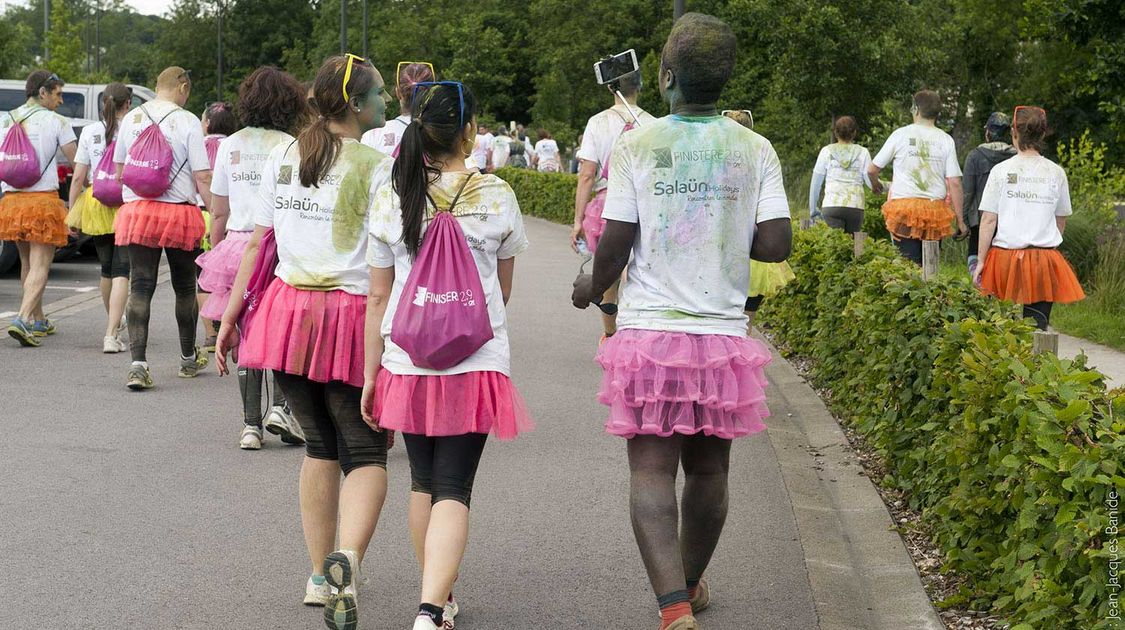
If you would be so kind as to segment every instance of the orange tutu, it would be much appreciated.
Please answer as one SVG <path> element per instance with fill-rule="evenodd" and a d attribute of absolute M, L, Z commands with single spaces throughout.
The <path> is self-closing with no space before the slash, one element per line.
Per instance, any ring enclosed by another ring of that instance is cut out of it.
<path fill-rule="evenodd" d="M 940 240 L 954 234 L 953 224 L 956 218 L 947 202 L 920 198 L 897 198 L 887 201 L 882 207 L 886 227 L 890 233 L 900 238 L 922 240 Z"/>
<path fill-rule="evenodd" d="M 1083 299 L 1085 294 L 1070 264 L 1057 249 L 1030 248 L 1013 250 L 993 246 L 988 252 L 981 275 L 981 289 L 986 293 L 1017 304 L 1030 304 L 1038 302 L 1071 303 Z"/>
<path fill-rule="evenodd" d="M 68 243 L 67 210 L 57 191 L 43 192 L 9 192 L 0 197 L 0 241 L 18 241 L 51 245 L 58 247 L 64 246 Z"/>
<path fill-rule="evenodd" d="M 198 248 L 206 230 L 201 209 L 193 204 L 179 204 L 148 200 L 139 200 L 125 203 L 118 211 L 114 223 L 115 243 L 119 246 L 135 244 L 153 248 L 171 248 L 191 251 Z"/>

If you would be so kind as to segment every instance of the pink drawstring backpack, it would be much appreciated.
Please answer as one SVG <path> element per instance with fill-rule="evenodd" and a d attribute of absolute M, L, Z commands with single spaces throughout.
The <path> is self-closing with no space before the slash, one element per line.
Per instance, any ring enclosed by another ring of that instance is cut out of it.
<path fill-rule="evenodd" d="M 392 321 L 391 340 L 406 352 L 416 366 L 428 369 L 443 370 L 457 365 L 472 355 L 494 337 L 478 268 L 459 224 L 451 212 L 473 174 L 469 173 L 447 211 L 438 211 L 424 237 L 421 248 L 405 283 L 395 315 Z"/>
<path fill-rule="evenodd" d="M 270 228 L 265 233 L 260 243 L 256 261 L 246 289 L 243 295 L 243 308 L 240 316 L 239 327 L 241 334 L 245 336 L 249 326 L 257 314 L 262 299 L 266 291 L 276 276 L 275 272 L 279 259 L 274 229 Z"/>
<path fill-rule="evenodd" d="M 114 161 L 114 152 L 117 140 L 115 139 L 108 144 L 104 153 L 95 168 L 92 177 L 92 196 L 104 205 L 111 207 L 116 207 L 123 204 L 122 185 L 116 176 L 116 165 Z"/>
<path fill-rule="evenodd" d="M 20 189 L 28 188 L 35 185 L 46 171 L 46 169 L 40 170 L 39 160 L 35 148 L 21 124 L 26 120 L 43 109 L 36 109 L 17 122 L 13 115 L 10 111 L 9 115 L 13 123 L 0 146 L 0 180 L 15 188 Z"/>
<path fill-rule="evenodd" d="M 210 167 L 213 171 L 221 142 L 226 136 L 212 135 L 205 138 L 204 143 Z"/>
<path fill-rule="evenodd" d="M 159 126 L 166 118 L 180 109 L 174 109 L 156 122 L 142 105 L 140 109 L 153 123 L 143 130 L 129 150 L 122 172 L 122 183 L 139 196 L 150 199 L 159 197 L 167 191 L 179 170 L 172 176 L 171 171 L 174 156 L 171 146 Z M 180 167 L 180 171 L 186 163 L 187 159 Z"/>

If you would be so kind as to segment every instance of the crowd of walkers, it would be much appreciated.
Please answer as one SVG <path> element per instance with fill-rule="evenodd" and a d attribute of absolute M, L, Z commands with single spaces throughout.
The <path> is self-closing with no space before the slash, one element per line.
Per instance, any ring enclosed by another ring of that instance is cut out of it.
<path fill-rule="evenodd" d="M 515 259 L 528 248 L 518 199 L 493 170 L 507 166 L 562 171 L 559 146 L 543 129 L 534 145 L 521 125 L 491 129 L 477 123 L 477 98 L 469 85 L 440 79 L 429 62 L 401 62 L 389 88 L 372 62 L 351 54 L 327 58 L 308 87 L 274 67 L 261 67 L 241 82 L 236 103 L 212 103 L 200 118 L 185 109 L 193 86 L 189 70 L 171 66 L 158 75 L 155 100 L 134 107 L 131 89 L 117 82 L 105 88 L 100 120 L 75 137 L 68 121 L 57 114 L 63 81 L 51 72 L 35 71 L 26 79 L 27 104 L 7 114 L 4 129 L 0 239 L 18 242 L 23 300 L 7 332 L 23 346 L 39 346 L 54 330 L 41 303 L 54 248 L 66 243 L 68 225 L 93 237 L 101 267 L 105 353 L 130 352 L 124 384 L 137 392 L 155 387 L 147 356 L 151 304 L 162 256 L 170 273 L 180 348 L 178 377 L 193 378 L 205 367 L 212 345 L 219 374 L 235 371 L 244 408 L 238 446 L 257 451 L 267 432 L 306 448 L 297 488 L 309 568 L 302 602 L 323 608 L 328 628 L 352 630 L 359 624 L 361 569 L 387 494 L 387 454 L 400 432 L 410 464 L 409 528 L 422 576 L 414 630 L 453 629 L 461 604 L 452 596 L 467 543 L 474 480 L 489 435 L 507 441 L 533 428 L 529 410 L 511 380 L 506 305 L 512 293 Z M 777 153 L 754 127 L 751 111 L 716 108 L 735 65 L 736 36 L 720 19 L 692 12 L 676 22 L 662 51 L 658 88 L 672 113 L 659 119 L 637 106 L 641 74 L 625 74 L 610 85 L 611 106 L 589 119 L 578 150 L 578 179 L 570 246 L 594 265 L 574 282 L 575 307 L 600 306 L 604 331 L 596 357 L 605 374 L 597 398 L 610 409 L 605 431 L 626 439 L 631 517 L 638 546 L 660 610 L 661 630 L 696 630 L 712 596 L 705 574 L 726 523 L 731 442 L 764 431 L 767 347 L 748 334 L 755 310 L 790 280 L 791 217 Z M 963 188 L 953 140 L 935 125 L 942 104 L 936 92 L 920 91 L 912 99 L 913 124 L 894 131 L 874 158 L 857 141 L 857 120 L 841 115 L 815 163 L 809 198 L 810 215 L 848 233 L 863 227 L 865 187 L 881 192 L 880 170 L 895 169 L 882 215 L 902 256 L 921 264 L 922 242 L 958 235 L 972 238 L 968 270 L 984 291 L 1021 304 L 1045 328 L 1052 304 L 1082 298 L 1081 288 L 1057 248 L 1071 210 L 1065 172 L 1040 154 L 1048 130 L 1045 111 L 1027 106 L 988 118 L 985 143 L 968 154 Z M 68 206 L 59 198 L 55 154 L 58 149 L 76 165 Z M 385 119 L 390 102 L 397 101 L 399 116 Z M 686 474 L 681 497 L 676 494 L 679 468 Z M 196 344 L 200 318 L 206 342 Z"/>

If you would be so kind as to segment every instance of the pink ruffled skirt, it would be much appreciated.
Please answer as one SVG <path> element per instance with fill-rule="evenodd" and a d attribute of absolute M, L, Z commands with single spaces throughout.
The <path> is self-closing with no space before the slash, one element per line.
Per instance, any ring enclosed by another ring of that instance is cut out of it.
<path fill-rule="evenodd" d="M 766 429 L 762 420 L 770 415 L 766 405 L 764 368 L 772 358 L 762 342 L 747 337 L 719 335 L 699 335 L 647 330 L 625 329 L 608 339 L 598 352 L 597 359 L 604 369 L 603 383 L 597 399 L 611 410 L 605 429 L 611 434 L 627 438 L 643 435 L 670 436 L 674 433 L 689 435 L 702 434 L 727 439 L 751 435 Z"/>
<path fill-rule="evenodd" d="M 409 375 L 398 375 L 382 368 L 377 377 L 374 415 L 383 429 L 433 437 L 461 435 L 469 433 L 491 433 L 501 440 L 512 440 L 520 433 L 532 430 L 533 424 L 525 402 L 507 375 L 493 371 L 475 371 L 462 374 L 433 376 Z"/>
<path fill-rule="evenodd" d="M 367 297 L 340 291 L 314 291 L 295 289 L 278 278 L 270 284 L 260 303 L 258 315 L 241 343 L 240 366 L 258 369 L 268 369 L 305 377 L 316 382 L 341 381 L 357 387 L 363 387 L 364 349 L 364 332 Z"/>
<path fill-rule="evenodd" d="M 586 206 L 582 226 L 588 248 L 591 253 L 596 252 L 597 244 L 605 228 L 606 222 L 602 217 L 607 193 L 607 189 L 599 190 L 594 197 Z"/>
<path fill-rule="evenodd" d="M 226 238 L 216 246 L 196 259 L 196 263 L 202 269 L 198 282 L 201 289 L 210 294 L 199 313 L 201 317 L 220 321 L 227 306 L 234 281 L 252 233 L 247 231 L 233 231 L 227 233 Z"/>

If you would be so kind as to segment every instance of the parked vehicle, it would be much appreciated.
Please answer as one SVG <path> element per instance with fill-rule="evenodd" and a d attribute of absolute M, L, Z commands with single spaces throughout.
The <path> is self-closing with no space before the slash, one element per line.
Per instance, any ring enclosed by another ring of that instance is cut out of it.
<path fill-rule="evenodd" d="M 76 138 L 85 126 L 98 121 L 101 97 L 107 84 L 64 84 L 63 89 L 63 103 L 55 112 L 70 119 Z M 0 80 L 0 116 L 26 103 L 25 79 L 13 80 Z M 60 185 L 59 194 L 64 200 L 68 199 L 70 184 L 74 166 L 68 162 L 60 150 L 56 153 Z M 0 273 L 6 272 L 19 261 L 13 243 L 0 243 Z M 55 261 L 63 260 L 72 256 L 82 248 L 88 238 L 72 238 L 69 243 L 57 251 Z M 133 91 L 132 108 L 155 99 L 155 93 L 146 87 L 129 84 Z"/>

